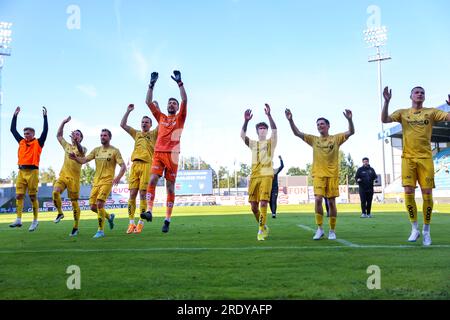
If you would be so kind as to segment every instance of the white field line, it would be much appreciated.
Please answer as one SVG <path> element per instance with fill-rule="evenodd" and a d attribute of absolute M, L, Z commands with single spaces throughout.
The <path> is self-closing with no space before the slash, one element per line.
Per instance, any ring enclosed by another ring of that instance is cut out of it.
<path fill-rule="evenodd" d="M 353 243 L 344 239 L 337 238 L 336 240 L 332 240 L 338 242 L 346 246 L 351 247 L 360 247 L 360 245 L 356 244 Z M 305 230 L 315 232 L 315 230 L 307 226 L 303 225 L 300 224 L 299 227 Z"/>
<path fill-rule="evenodd" d="M 267 251 L 290 250 L 294 250 L 339 249 L 339 250 L 346 249 L 414 249 L 421 249 L 424 247 L 420 245 L 359 245 L 357 246 L 301 246 L 257 247 L 253 246 L 249 247 L 166 247 L 144 248 L 103 248 L 81 249 L 71 248 L 31 250 L 24 250 L 20 249 L 16 250 L 0 250 L 0 254 L 48 253 L 99 253 L 114 252 L 118 253 L 139 252 L 171 252 L 175 251 L 186 252 L 213 251 Z M 427 248 L 450 248 L 450 245 L 432 245 Z M 100 240 L 92 240 L 95 241 L 102 241 Z"/>

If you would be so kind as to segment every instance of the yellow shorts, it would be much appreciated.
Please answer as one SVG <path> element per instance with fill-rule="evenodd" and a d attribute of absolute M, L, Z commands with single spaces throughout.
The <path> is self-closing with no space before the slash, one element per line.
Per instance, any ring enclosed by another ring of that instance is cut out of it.
<path fill-rule="evenodd" d="M 248 201 L 250 202 L 269 201 L 272 187 L 272 183 L 273 177 L 267 176 L 268 177 L 263 177 L 251 178 L 250 181 L 248 191 L 249 196 Z"/>
<path fill-rule="evenodd" d="M 129 190 L 133 189 L 146 190 L 149 182 L 152 164 L 147 162 L 139 161 L 133 161 L 131 168 L 129 179 Z"/>
<path fill-rule="evenodd" d="M 426 159 L 414 158 L 402 158 L 402 184 L 404 187 L 407 186 L 416 187 L 417 180 L 422 189 L 430 189 L 435 188 L 434 177 L 434 164 L 431 158 Z"/>
<path fill-rule="evenodd" d="M 91 190 L 89 201 L 90 206 L 91 205 L 96 204 L 97 200 L 99 200 L 106 201 L 112 189 L 112 184 L 103 184 L 101 185 L 94 185 Z"/>
<path fill-rule="evenodd" d="M 67 188 L 68 193 L 68 197 L 72 200 L 78 200 L 79 198 L 80 186 L 80 180 L 67 176 L 60 176 L 58 180 L 54 183 L 54 189 L 57 188 L 61 189 L 61 193 Z"/>
<path fill-rule="evenodd" d="M 38 192 L 39 174 L 39 170 L 37 169 L 19 169 L 19 171 L 16 183 L 16 194 L 21 195 L 27 194 L 26 193 L 28 188 L 28 195 L 36 195 Z"/>
<path fill-rule="evenodd" d="M 339 178 L 337 177 L 314 177 L 313 179 L 314 195 L 320 195 L 327 198 L 334 198 L 339 196 Z"/>

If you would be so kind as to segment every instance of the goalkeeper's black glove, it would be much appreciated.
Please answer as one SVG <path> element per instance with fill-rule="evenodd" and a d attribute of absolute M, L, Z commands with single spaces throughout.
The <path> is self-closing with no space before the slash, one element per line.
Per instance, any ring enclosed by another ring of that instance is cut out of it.
<path fill-rule="evenodd" d="M 151 74 L 150 85 L 149 83 L 149 88 L 153 89 L 154 86 L 158 78 L 158 73 L 156 72 L 152 72 Z"/>
<path fill-rule="evenodd" d="M 179 86 L 183 85 L 181 78 L 181 74 L 180 71 L 177 70 L 173 71 L 174 75 L 175 76 L 171 76 L 171 78 L 175 81 L 176 81 Z"/>

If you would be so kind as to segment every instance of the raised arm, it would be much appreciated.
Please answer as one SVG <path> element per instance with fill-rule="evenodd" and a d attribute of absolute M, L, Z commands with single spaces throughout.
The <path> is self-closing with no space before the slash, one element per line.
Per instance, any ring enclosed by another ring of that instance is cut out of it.
<path fill-rule="evenodd" d="M 57 134 L 57 139 L 61 144 L 61 142 L 63 138 L 63 130 L 66 123 L 67 123 L 71 120 L 71 116 L 69 116 L 69 117 L 63 120 L 58 129 Z"/>
<path fill-rule="evenodd" d="M 86 148 L 82 147 L 79 141 L 77 140 L 79 139 L 73 139 L 74 142 L 76 146 L 79 153 L 84 156 L 86 154 L 87 150 Z M 72 136 L 74 133 L 75 132 L 72 132 Z"/>
<path fill-rule="evenodd" d="M 127 110 L 124 115 L 121 121 L 120 125 L 126 132 L 130 134 L 130 131 L 131 127 L 127 125 L 127 122 L 129 114 L 134 110 L 134 104 L 129 104 L 127 108 Z"/>
<path fill-rule="evenodd" d="M 12 119 L 11 124 L 10 130 L 17 142 L 19 142 L 24 139 L 18 132 L 17 129 L 17 118 L 20 111 L 20 107 L 17 107 L 15 111 Z"/>
<path fill-rule="evenodd" d="M 241 137 L 245 144 L 248 146 L 250 141 L 248 137 L 246 135 L 247 127 L 249 122 L 252 118 L 253 117 L 251 109 L 247 109 L 244 114 L 244 122 L 243 126 L 241 130 Z"/>
<path fill-rule="evenodd" d="M 69 154 L 70 159 L 71 159 L 75 161 L 80 164 L 84 164 L 90 161 L 90 160 L 87 159 L 87 157 L 79 157 L 75 155 L 76 154 L 72 152 L 72 153 Z"/>
<path fill-rule="evenodd" d="M 383 93 L 384 101 L 385 99 L 384 103 L 381 116 L 381 121 L 384 123 L 389 123 L 393 122 L 392 118 L 389 116 L 388 111 L 390 101 L 392 97 L 392 89 L 388 90 L 390 89 L 387 87 L 385 87 Z"/>
<path fill-rule="evenodd" d="M 153 92 L 154 86 L 158 78 L 158 73 L 156 72 L 152 72 L 150 82 L 147 93 L 146 99 L 146 103 L 156 120 L 159 122 L 159 120 L 161 112 L 159 108 L 152 103 L 153 99 Z"/>
<path fill-rule="evenodd" d="M 45 107 L 41 107 L 43 108 L 43 118 L 44 122 L 43 127 L 43 131 L 39 139 L 38 140 L 40 146 L 43 147 L 47 137 L 48 131 L 48 123 L 47 114 L 47 110 Z"/>
<path fill-rule="evenodd" d="M 292 114 L 290 110 L 286 108 L 285 113 L 286 117 L 289 122 L 291 129 L 295 136 L 296 136 L 302 139 L 303 141 L 305 136 L 303 132 L 300 131 L 294 123 Z"/>
<path fill-rule="evenodd" d="M 179 113 L 182 118 L 185 119 L 187 114 L 187 95 L 185 90 L 184 85 L 181 79 L 181 75 L 180 71 L 174 69 L 173 73 L 174 75 L 170 77 L 176 82 L 180 90 L 181 102 Z"/>
<path fill-rule="evenodd" d="M 279 156 L 280 164 L 280 166 L 277 170 L 276 174 L 279 174 L 281 172 L 284 167 L 284 163 L 281 156 Z"/>
<path fill-rule="evenodd" d="M 70 159 L 74 160 L 75 161 L 80 164 L 84 164 L 87 163 L 92 160 L 95 159 L 95 156 L 98 148 L 94 148 L 89 154 L 89 155 L 81 157 L 76 156 L 76 154 L 72 152 L 72 153 L 69 154 Z"/>
<path fill-rule="evenodd" d="M 176 82 L 180 89 L 180 92 L 181 100 L 187 103 L 187 96 L 183 83 L 181 79 L 181 72 L 177 70 L 175 70 L 173 71 L 174 75 L 170 77 Z"/>
<path fill-rule="evenodd" d="M 279 156 L 280 164 L 280 169 L 279 167 L 280 172 L 284 167 L 284 163 L 283 160 L 281 156 Z"/>
<path fill-rule="evenodd" d="M 349 125 L 349 128 L 347 132 L 345 132 L 345 137 L 348 138 L 355 133 L 354 125 L 352 119 L 352 111 L 348 109 L 345 109 L 345 110 L 343 113 L 345 117 L 348 121 Z"/>
<path fill-rule="evenodd" d="M 275 145 L 277 141 L 277 128 L 275 123 L 271 115 L 271 111 L 270 107 L 266 102 L 265 107 L 265 112 L 269 120 L 270 126 L 272 131 L 271 138 L 272 139 L 275 141 Z"/>

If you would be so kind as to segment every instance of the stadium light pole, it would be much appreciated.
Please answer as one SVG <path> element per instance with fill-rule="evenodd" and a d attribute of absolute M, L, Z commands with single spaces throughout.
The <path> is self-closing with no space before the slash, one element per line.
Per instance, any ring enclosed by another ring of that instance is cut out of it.
<path fill-rule="evenodd" d="M 390 55 L 386 52 L 382 52 L 380 48 L 386 44 L 387 38 L 387 29 L 384 25 L 379 27 L 375 27 L 364 30 L 364 38 L 365 42 L 369 45 L 369 48 L 376 48 L 376 54 L 369 57 L 368 62 L 377 62 L 378 76 L 378 91 L 380 107 L 381 112 L 383 108 L 383 93 L 381 63 L 382 61 L 391 59 Z M 382 201 L 384 202 L 386 179 L 385 159 L 384 136 L 384 125 L 381 121 L 382 136 L 381 143 L 382 149 L 383 171 L 383 176 L 381 180 L 382 192 Z"/>
<path fill-rule="evenodd" d="M 11 55 L 11 48 L 12 36 L 11 38 L 12 31 L 11 26 L 12 28 L 12 23 L 8 22 L 0 22 L 0 154 L 2 153 L 1 148 L 2 144 L 1 143 L 1 116 L 3 100 L 3 94 L 1 82 L 2 82 L 2 71 L 4 63 L 4 57 Z M 1 175 L 2 171 L 1 162 L 1 157 L 0 160 L 0 179 L 2 178 Z"/>

